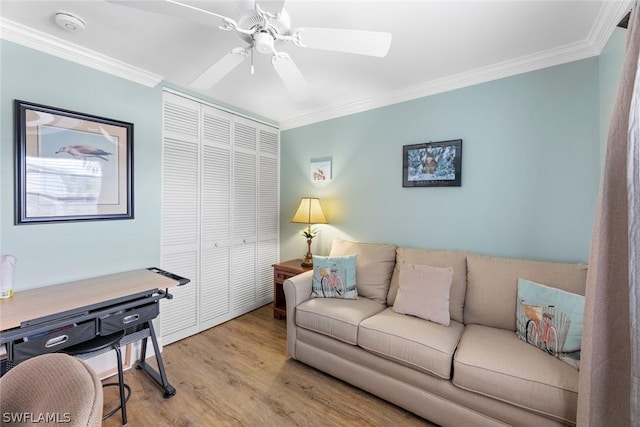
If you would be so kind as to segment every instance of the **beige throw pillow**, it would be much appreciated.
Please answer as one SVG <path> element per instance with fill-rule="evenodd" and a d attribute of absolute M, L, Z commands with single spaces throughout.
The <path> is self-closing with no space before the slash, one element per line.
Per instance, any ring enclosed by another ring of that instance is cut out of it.
<path fill-rule="evenodd" d="M 451 285 L 453 277 L 453 269 L 449 267 L 443 268 L 424 265 L 415 265 L 403 261 L 400 267 L 399 282 L 399 289 L 392 310 L 401 314 L 413 315 L 448 327 L 450 323 L 449 302 Z"/>

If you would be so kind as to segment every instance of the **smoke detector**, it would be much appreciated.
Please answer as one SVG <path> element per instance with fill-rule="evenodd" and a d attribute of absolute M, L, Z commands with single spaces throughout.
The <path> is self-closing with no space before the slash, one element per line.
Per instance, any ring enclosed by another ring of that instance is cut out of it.
<path fill-rule="evenodd" d="M 72 32 L 79 31 L 77 30 L 84 31 L 85 29 L 85 22 L 82 18 L 75 14 L 71 12 L 62 10 L 59 10 L 54 13 L 54 19 L 57 25 L 66 30 Z"/>

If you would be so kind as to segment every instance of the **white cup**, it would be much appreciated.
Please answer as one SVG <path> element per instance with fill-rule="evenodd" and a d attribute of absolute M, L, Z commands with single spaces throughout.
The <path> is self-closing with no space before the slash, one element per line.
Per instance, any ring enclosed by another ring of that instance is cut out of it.
<path fill-rule="evenodd" d="M 15 257 L 11 255 L 4 255 L 0 257 L 0 299 L 4 299 L 9 298 L 13 296 L 13 275 L 15 267 L 16 261 Z"/>

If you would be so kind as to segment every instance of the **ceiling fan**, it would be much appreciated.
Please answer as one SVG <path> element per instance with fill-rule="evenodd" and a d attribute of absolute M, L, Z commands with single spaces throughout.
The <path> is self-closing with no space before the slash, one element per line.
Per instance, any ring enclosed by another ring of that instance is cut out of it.
<path fill-rule="evenodd" d="M 291 30 L 291 18 L 284 7 L 284 0 L 245 0 L 240 2 L 237 17 L 233 19 L 192 5 L 180 0 L 165 0 L 161 2 L 111 0 L 112 2 L 182 17 L 227 31 L 235 31 L 246 44 L 242 47 L 237 47 L 221 58 L 189 84 L 194 88 L 209 89 L 249 57 L 253 58 L 253 51 L 263 54 L 272 55 L 272 64 L 276 72 L 290 91 L 298 97 L 308 96 L 307 82 L 289 54 L 278 50 L 277 46 L 289 42 L 299 47 L 373 56 L 382 58 L 388 53 L 392 37 L 391 33 L 369 31 L 308 27 Z M 253 74 L 253 61 L 250 69 Z"/>

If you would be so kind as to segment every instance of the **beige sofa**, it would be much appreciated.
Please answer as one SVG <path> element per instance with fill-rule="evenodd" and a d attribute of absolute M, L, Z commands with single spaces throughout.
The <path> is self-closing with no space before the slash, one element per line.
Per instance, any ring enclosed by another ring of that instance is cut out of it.
<path fill-rule="evenodd" d="M 517 338 L 515 320 L 518 277 L 584 295 L 587 265 L 489 257 L 471 253 L 403 248 L 392 245 L 334 241 L 330 255 L 357 255 L 356 279 L 359 298 L 354 300 L 330 298 L 310 298 L 313 272 L 309 271 L 284 281 L 287 306 L 287 343 L 289 356 L 352 384 L 442 426 L 490 426 L 499 425 L 532 426 L 575 425 L 579 370 Z M 401 261 L 436 267 L 453 267 L 453 275 L 449 301 L 450 325 L 444 326 L 416 317 L 397 313 L 392 309 L 398 288 Z"/>

